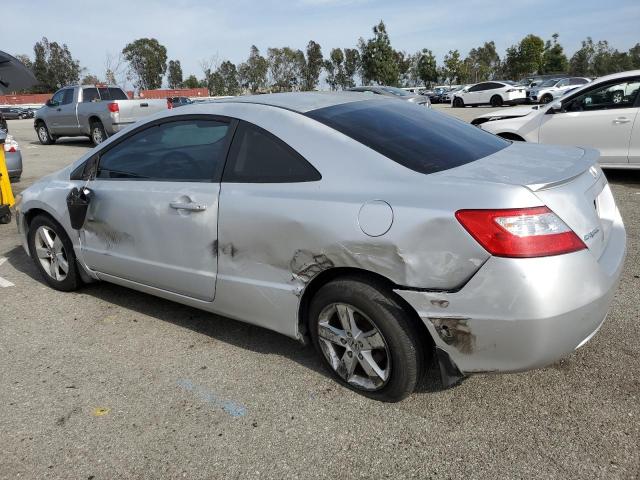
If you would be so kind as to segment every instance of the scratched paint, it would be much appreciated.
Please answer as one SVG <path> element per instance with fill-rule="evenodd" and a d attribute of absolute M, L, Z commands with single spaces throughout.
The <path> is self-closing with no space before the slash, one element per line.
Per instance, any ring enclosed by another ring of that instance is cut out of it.
<path fill-rule="evenodd" d="M 181 379 L 176 382 L 183 389 L 192 393 L 201 400 L 213 406 L 221 409 L 233 417 L 240 417 L 245 416 L 247 412 L 244 406 L 231 400 L 225 400 L 213 392 L 202 386 L 196 385 L 189 379 Z"/>

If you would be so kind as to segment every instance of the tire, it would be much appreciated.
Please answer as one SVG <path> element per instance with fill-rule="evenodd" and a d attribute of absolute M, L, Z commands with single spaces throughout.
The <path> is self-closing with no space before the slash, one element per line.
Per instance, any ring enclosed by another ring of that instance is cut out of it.
<path fill-rule="evenodd" d="M 540 98 L 540 103 L 542 104 L 546 104 L 550 103 L 553 99 L 552 95 L 546 94 Z"/>
<path fill-rule="evenodd" d="M 315 295 L 310 303 L 308 323 L 313 343 L 324 364 L 341 384 L 367 397 L 386 402 L 400 401 L 413 392 L 424 371 L 424 348 L 417 329 L 409 315 L 387 290 L 380 286 L 355 277 L 336 280 L 323 286 Z"/>
<path fill-rule="evenodd" d="M 82 283 L 77 267 L 75 254 L 72 243 L 62 226 L 46 215 L 38 215 L 30 223 L 27 237 L 30 254 L 37 268 L 47 284 L 54 289 L 62 291 L 73 291 L 78 289 Z M 66 262 L 66 272 L 63 270 Z"/>
<path fill-rule="evenodd" d="M 453 108 L 464 108 L 464 103 L 463 99 L 459 97 L 455 97 L 452 104 Z"/>
<path fill-rule="evenodd" d="M 503 105 L 503 100 L 501 96 L 499 95 L 494 95 L 490 100 L 490 105 L 493 107 L 499 107 Z"/>
<path fill-rule="evenodd" d="M 39 122 L 36 128 L 37 135 L 39 140 L 41 144 L 46 145 L 50 145 L 56 142 L 56 138 L 51 135 L 48 130 L 44 122 Z"/>
<path fill-rule="evenodd" d="M 103 142 L 107 137 L 103 124 L 99 121 L 93 121 L 90 126 L 90 136 L 92 144 L 96 146 Z"/>

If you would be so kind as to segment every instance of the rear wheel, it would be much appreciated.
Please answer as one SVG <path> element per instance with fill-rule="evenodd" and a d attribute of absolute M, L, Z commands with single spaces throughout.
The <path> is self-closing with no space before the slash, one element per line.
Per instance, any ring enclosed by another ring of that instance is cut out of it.
<path fill-rule="evenodd" d="M 71 241 L 62 227 L 46 215 L 38 215 L 30 222 L 28 234 L 28 243 L 31 257 L 47 284 L 56 290 L 67 291 L 76 290 L 82 283 L 77 269 L 75 255 Z"/>
<path fill-rule="evenodd" d="M 495 95 L 490 99 L 490 103 L 492 107 L 498 107 L 502 106 L 503 102 L 503 100 L 501 96 L 499 95 Z"/>
<path fill-rule="evenodd" d="M 95 146 L 103 142 L 107 137 L 106 133 L 102 124 L 100 121 L 93 121 L 90 126 L 90 134 L 91 140 L 94 146 Z"/>
<path fill-rule="evenodd" d="M 462 108 L 464 107 L 464 103 L 463 99 L 459 97 L 455 97 L 453 101 L 453 107 L 456 108 Z"/>
<path fill-rule="evenodd" d="M 550 103 L 553 99 L 553 97 L 549 94 L 545 94 L 540 98 L 540 102 L 541 104 L 545 104 Z"/>
<path fill-rule="evenodd" d="M 312 340 L 324 363 L 341 384 L 366 396 L 383 401 L 399 401 L 412 393 L 423 371 L 424 355 L 418 332 L 408 314 L 389 292 L 377 285 L 355 278 L 345 278 L 328 283 L 318 291 L 311 302 L 309 312 L 309 324 Z"/>
<path fill-rule="evenodd" d="M 56 138 L 51 135 L 48 130 L 44 122 L 39 122 L 36 129 L 38 138 L 41 144 L 46 145 L 50 145 L 56 142 Z"/>

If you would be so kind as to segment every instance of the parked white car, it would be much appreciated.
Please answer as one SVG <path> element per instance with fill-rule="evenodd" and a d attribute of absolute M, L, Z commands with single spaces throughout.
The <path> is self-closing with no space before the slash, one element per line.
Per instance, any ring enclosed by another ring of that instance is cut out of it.
<path fill-rule="evenodd" d="M 490 105 L 496 107 L 506 104 L 513 104 L 524 103 L 526 100 L 526 91 L 525 87 L 517 86 L 510 82 L 504 81 L 488 81 L 469 86 L 455 93 L 452 99 L 452 106 L 456 108 L 461 108 L 468 105 Z"/>
<path fill-rule="evenodd" d="M 571 92 L 561 99 L 548 105 L 507 109 L 482 115 L 474 119 L 471 123 L 485 130 L 511 140 L 539 143 L 586 146 L 599 149 L 601 153 L 600 162 L 601 166 L 611 168 L 629 168 L 640 169 L 640 121 L 637 117 L 640 110 L 640 69 L 602 77 Z"/>
<path fill-rule="evenodd" d="M 582 77 L 569 77 L 565 78 L 548 79 L 536 86 L 531 88 L 527 93 L 529 100 L 535 103 L 541 103 L 545 104 L 560 98 L 570 91 L 575 89 L 590 82 L 590 79 Z"/>

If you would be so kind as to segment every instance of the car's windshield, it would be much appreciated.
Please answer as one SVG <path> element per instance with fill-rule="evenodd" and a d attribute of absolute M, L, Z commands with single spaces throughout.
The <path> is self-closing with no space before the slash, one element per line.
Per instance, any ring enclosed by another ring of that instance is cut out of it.
<path fill-rule="evenodd" d="M 547 87 L 551 87 L 555 85 L 559 80 L 560 79 L 550 79 L 543 82 L 538 86 L 542 88 Z"/>
<path fill-rule="evenodd" d="M 392 160 L 412 170 L 427 174 L 445 170 L 469 163 L 494 153 L 510 145 L 507 141 L 445 114 L 422 108 L 408 102 L 369 100 L 342 104 L 311 111 L 305 115 L 329 126 L 380 153 Z"/>

